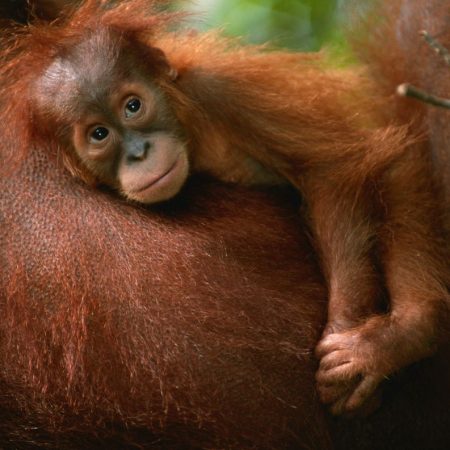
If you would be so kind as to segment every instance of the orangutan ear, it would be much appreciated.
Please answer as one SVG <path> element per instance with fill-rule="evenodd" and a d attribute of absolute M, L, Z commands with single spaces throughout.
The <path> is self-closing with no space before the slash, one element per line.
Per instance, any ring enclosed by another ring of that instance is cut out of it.
<path fill-rule="evenodd" d="M 171 81 L 175 81 L 178 77 L 178 72 L 176 68 L 174 68 L 168 60 L 164 51 L 156 47 L 151 47 L 149 50 L 153 59 L 157 61 L 158 65 L 162 68 L 163 73 L 166 74 Z"/>

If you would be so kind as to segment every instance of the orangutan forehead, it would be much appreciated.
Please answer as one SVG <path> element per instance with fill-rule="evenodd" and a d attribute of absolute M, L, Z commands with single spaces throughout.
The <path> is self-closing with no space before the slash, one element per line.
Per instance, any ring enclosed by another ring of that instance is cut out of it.
<path fill-rule="evenodd" d="M 100 102 L 108 97 L 114 84 L 118 77 L 118 72 L 112 61 L 107 65 L 93 60 L 91 65 L 91 60 L 85 61 L 86 68 L 81 67 L 78 62 L 67 59 L 61 59 L 57 58 L 47 70 L 40 81 L 40 91 L 45 98 L 58 100 L 58 104 L 88 102 Z"/>
<path fill-rule="evenodd" d="M 127 69 L 126 59 L 121 57 L 122 49 L 121 39 L 106 31 L 95 33 L 71 49 L 70 52 L 64 53 L 57 57 L 47 69 L 37 83 L 36 95 L 39 102 L 44 106 L 48 102 L 56 104 L 67 113 L 71 112 L 70 109 L 84 102 L 92 102 L 101 101 L 109 95 L 115 81 L 119 78 L 123 78 Z"/>

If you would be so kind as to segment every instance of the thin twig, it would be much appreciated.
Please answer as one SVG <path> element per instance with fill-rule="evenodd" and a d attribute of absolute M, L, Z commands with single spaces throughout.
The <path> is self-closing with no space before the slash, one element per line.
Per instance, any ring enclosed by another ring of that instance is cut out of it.
<path fill-rule="evenodd" d="M 448 109 L 450 109 L 450 100 L 442 98 L 429 94 L 426 92 L 406 83 L 398 86 L 397 89 L 397 93 L 401 96 L 406 96 L 411 97 L 432 105 Z"/>
<path fill-rule="evenodd" d="M 445 47 L 436 39 L 429 34 L 426 30 L 423 30 L 418 33 L 425 39 L 425 40 L 430 47 L 440 56 L 441 56 L 447 65 L 450 66 L 450 51 Z"/>

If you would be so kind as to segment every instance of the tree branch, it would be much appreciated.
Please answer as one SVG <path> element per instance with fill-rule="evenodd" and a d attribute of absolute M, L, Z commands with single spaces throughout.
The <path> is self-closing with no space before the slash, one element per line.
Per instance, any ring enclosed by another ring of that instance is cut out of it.
<path fill-rule="evenodd" d="M 422 35 L 425 40 L 430 47 L 440 56 L 441 56 L 447 65 L 450 66 L 450 53 L 448 49 L 441 44 L 425 30 L 423 30 L 418 33 Z"/>
<path fill-rule="evenodd" d="M 411 97 L 432 105 L 448 109 L 450 109 L 450 100 L 442 98 L 429 94 L 426 92 L 406 83 L 397 86 L 397 92 L 400 96 Z"/>

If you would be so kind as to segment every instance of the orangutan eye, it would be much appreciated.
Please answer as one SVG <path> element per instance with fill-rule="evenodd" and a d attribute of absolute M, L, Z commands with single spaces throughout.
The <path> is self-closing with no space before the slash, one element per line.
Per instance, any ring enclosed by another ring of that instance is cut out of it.
<path fill-rule="evenodd" d="M 109 130 L 105 127 L 102 126 L 98 126 L 91 132 L 90 137 L 90 142 L 95 144 L 105 140 L 109 135 Z"/>
<path fill-rule="evenodd" d="M 142 105 L 140 100 L 138 98 L 134 97 L 133 97 L 126 103 L 125 110 L 125 114 L 126 118 L 130 118 L 137 114 L 140 110 Z"/>

